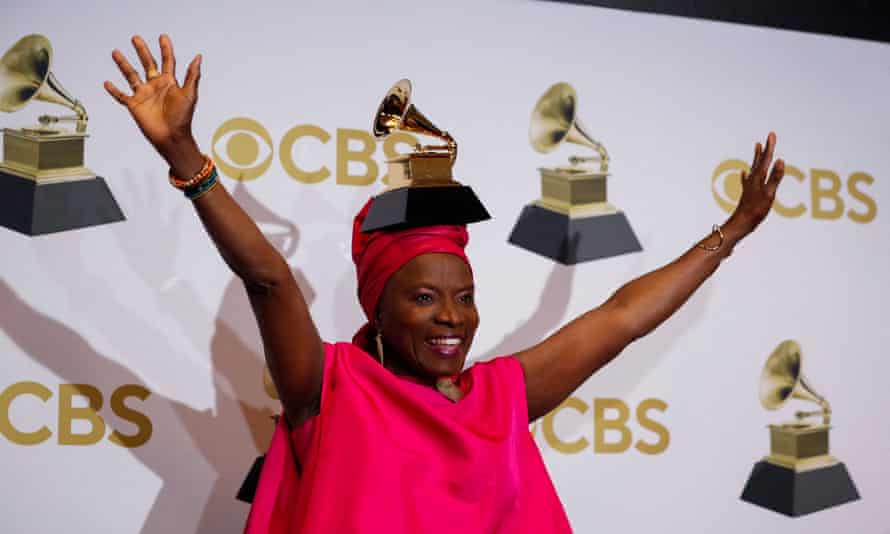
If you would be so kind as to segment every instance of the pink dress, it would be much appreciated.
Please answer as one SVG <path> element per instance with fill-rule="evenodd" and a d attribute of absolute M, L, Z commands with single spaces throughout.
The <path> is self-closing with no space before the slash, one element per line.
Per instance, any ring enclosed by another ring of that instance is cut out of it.
<path fill-rule="evenodd" d="M 394 375 L 352 343 L 325 344 L 325 363 L 320 413 L 290 433 L 281 417 L 269 450 L 245 530 L 246 534 L 281 534 L 350 533 L 433 534 L 570 533 L 570 525 L 528 429 L 524 374 L 518 361 L 511 356 L 473 365 L 461 375 L 458 384 L 467 394 L 455 404 L 434 389 Z"/>

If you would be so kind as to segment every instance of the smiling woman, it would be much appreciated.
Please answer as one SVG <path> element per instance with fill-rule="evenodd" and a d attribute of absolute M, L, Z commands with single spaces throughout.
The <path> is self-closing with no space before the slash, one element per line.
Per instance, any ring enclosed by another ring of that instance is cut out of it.
<path fill-rule="evenodd" d="M 380 350 L 381 357 L 388 346 L 390 353 L 402 356 L 393 361 L 390 368 L 397 373 L 424 377 L 434 384 L 439 377 L 458 375 L 463 368 L 468 351 L 479 323 L 479 317 L 475 306 L 472 274 L 467 263 L 456 256 L 439 253 L 426 253 L 410 260 L 386 283 L 377 312 L 376 332 L 380 332 L 383 344 Z"/>
<path fill-rule="evenodd" d="M 441 225 L 389 232 L 363 233 L 359 230 L 370 206 L 369 201 L 354 220 L 353 255 L 357 268 L 359 299 L 369 320 L 348 343 L 326 344 L 320 400 L 304 421 L 290 424 L 279 422 L 254 501 L 247 532 L 376 532 L 382 529 L 391 532 L 519 532 L 528 527 L 537 532 L 569 532 L 568 522 L 529 433 L 522 366 L 514 357 L 501 357 L 462 372 L 479 320 L 473 297 L 473 274 L 464 250 L 468 237 L 464 227 Z M 353 507 L 346 514 L 338 507 L 346 501 Z"/>
<path fill-rule="evenodd" d="M 360 230 L 371 205 L 370 200 L 356 217 L 353 227 L 353 258 L 356 264 L 359 300 L 369 322 L 356 335 L 353 342 L 364 349 L 373 346 L 382 364 L 398 375 L 412 376 L 457 400 L 457 393 L 453 385 L 454 379 L 462 370 L 479 321 L 475 303 L 472 271 L 464 250 L 469 237 L 464 226 L 438 225 L 398 231 L 365 233 Z"/>
<path fill-rule="evenodd" d="M 168 36 L 160 36 L 161 71 L 144 41 L 138 35 L 132 41 L 146 75 L 142 78 L 118 49 L 111 54 L 133 93 L 129 96 L 107 81 L 106 90 L 127 109 L 148 140 L 170 165 L 170 182 L 188 197 L 223 259 L 244 284 L 261 333 L 268 367 L 283 410 L 265 463 L 247 527 L 248 534 L 356 532 L 425 533 L 565 533 L 571 528 L 528 429 L 528 423 L 558 407 L 579 385 L 624 349 L 673 314 L 768 213 L 784 171 L 781 159 L 771 168 L 776 136 L 769 134 L 765 149 L 758 142 L 750 175 L 743 174 L 740 202 L 729 219 L 671 263 L 624 285 L 610 298 L 531 348 L 463 369 L 480 319 L 474 303 L 474 275 L 464 251 L 469 236 L 464 226 L 436 226 L 365 233 L 360 230 L 370 203 L 357 215 L 353 229 L 352 255 L 356 265 L 359 299 L 368 321 L 349 343 L 325 343 L 321 339 L 290 267 L 223 187 L 218 185 L 215 161 L 200 152 L 191 131 L 200 74 L 200 56 L 191 61 L 182 86 L 176 81 L 173 48 Z M 257 155 L 244 149 L 244 160 Z"/>

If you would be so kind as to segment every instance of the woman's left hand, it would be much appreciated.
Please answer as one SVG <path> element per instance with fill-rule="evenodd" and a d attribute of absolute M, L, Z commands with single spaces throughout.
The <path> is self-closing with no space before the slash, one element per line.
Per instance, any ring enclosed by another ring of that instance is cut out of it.
<path fill-rule="evenodd" d="M 765 150 L 759 142 L 755 147 L 755 153 L 750 172 L 742 172 L 741 176 L 742 186 L 742 193 L 741 198 L 736 208 L 724 227 L 738 228 L 741 234 L 745 235 L 753 231 L 764 219 L 768 214 L 774 201 L 777 189 L 784 174 L 784 161 L 778 158 L 772 166 L 776 137 L 774 133 L 770 132 L 767 138 Z"/>

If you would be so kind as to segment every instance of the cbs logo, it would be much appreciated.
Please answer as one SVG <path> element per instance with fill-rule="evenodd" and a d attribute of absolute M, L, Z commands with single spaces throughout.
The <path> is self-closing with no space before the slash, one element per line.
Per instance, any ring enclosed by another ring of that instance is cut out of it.
<path fill-rule="evenodd" d="M 808 212 L 813 219 L 835 220 L 845 216 L 855 222 L 864 224 L 873 221 L 877 213 L 877 205 L 873 197 L 863 191 L 863 186 L 871 186 L 875 181 L 872 176 L 864 172 L 854 172 L 847 178 L 846 185 L 835 171 L 811 168 L 808 175 L 795 166 L 786 164 L 784 180 L 773 206 L 773 211 L 785 217 L 796 218 Z M 749 165 L 740 159 L 729 159 L 719 164 L 712 176 L 712 194 L 718 205 L 729 214 L 733 211 L 741 196 L 741 171 L 749 171 Z"/>
<path fill-rule="evenodd" d="M 87 384 L 60 384 L 58 388 L 57 413 L 57 441 L 59 445 L 92 445 L 101 441 L 106 434 L 106 423 L 99 414 L 103 404 L 103 396 L 98 388 Z M 23 381 L 11 385 L 0 393 L 0 432 L 8 441 L 20 445 L 35 445 L 45 442 L 54 434 L 45 424 L 36 429 L 22 428 L 21 421 L 14 425 L 11 414 L 14 401 L 25 396 L 35 397 L 45 404 L 53 397 L 53 391 L 39 382 Z M 146 415 L 128 406 L 126 400 L 133 397 L 144 402 L 151 392 L 139 384 L 126 384 L 112 391 L 109 403 L 112 413 L 136 427 L 132 434 L 124 434 L 115 429 L 108 435 L 108 441 L 127 448 L 139 447 L 149 440 L 153 431 L 153 425 Z M 80 429 L 89 428 L 87 432 L 74 432 L 75 421 Z M 76 396 L 86 400 L 86 407 L 82 401 L 75 403 Z"/>
<path fill-rule="evenodd" d="M 670 444 L 670 433 L 666 427 L 650 417 L 650 412 L 654 411 L 664 413 L 668 407 L 667 403 L 659 399 L 651 398 L 641 401 L 634 411 L 635 418 L 640 428 L 654 434 L 655 439 L 651 441 L 639 439 L 634 442 L 634 435 L 629 423 L 631 415 L 630 406 L 619 398 L 593 398 L 592 408 L 583 400 L 574 396 L 569 398 L 552 411 L 531 426 L 530 431 L 534 437 L 539 427 L 544 440 L 550 448 L 564 454 L 577 454 L 589 448 L 595 453 L 624 453 L 633 445 L 636 450 L 644 454 L 653 455 L 663 453 Z M 566 441 L 565 436 L 560 434 L 556 427 L 576 427 L 579 416 L 584 416 L 592 410 L 593 425 L 592 442 L 582 435 L 571 441 Z"/>
<path fill-rule="evenodd" d="M 249 118 L 239 117 L 227 120 L 214 133 L 211 145 L 212 154 L 221 172 L 235 180 L 248 181 L 259 178 L 269 169 L 274 158 L 274 144 L 269 132 L 258 122 Z M 332 137 L 328 131 L 316 125 L 302 124 L 289 129 L 282 137 L 278 146 L 278 158 L 282 167 L 291 178 L 305 184 L 314 184 L 330 179 L 332 171 L 315 153 L 319 145 L 328 145 Z M 380 166 L 374 158 L 378 142 L 368 131 L 355 129 L 337 128 L 335 134 L 333 153 L 327 147 L 325 159 L 333 156 L 335 161 L 334 172 L 337 184 L 357 186 L 372 185 L 379 178 Z M 400 155 L 396 148 L 400 145 L 412 147 L 418 143 L 418 139 L 409 133 L 394 132 L 383 141 L 382 146 L 385 159 L 391 159 Z M 383 182 L 388 184 L 388 175 L 383 175 Z"/>

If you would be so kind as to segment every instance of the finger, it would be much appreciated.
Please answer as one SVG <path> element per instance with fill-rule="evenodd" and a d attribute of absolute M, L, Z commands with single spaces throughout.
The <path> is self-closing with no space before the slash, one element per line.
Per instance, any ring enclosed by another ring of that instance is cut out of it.
<path fill-rule="evenodd" d="M 145 70 L 147 81 L 157 75 L 158 71 L 156 62 L 147 45 L 141 36 L 137 35 L 132 38 L 132 43 Z"/>
<path fill-rule="evenodd" d="M 107 92 L 119 103 L 126 106 L 129 97 L 117 88 L 113 83 L 109 81 L 105 81 L 103 85 Z"/>
<path fill-rule="evenodd" d="M 136 71 L 124 56 L 119 50 L 114 50 L 112 53 L 112 57 L 122 74 L 129 84 L 132 89 L 134 89 L 143 82 Z"/>
<path fill-rule="evenodd" d="M 784 161 L 782 159 L 778 159 L 772 169 L 766 187 L 766 191 L 770 196 L 774 196 L 779 186 L 784 175 L 785 167 Z"/>
<path fill-rule="evenodd" d="M 182 86 L 192 98 L 196 98 L 197 96 L 198 85 L 200 80 L 201 72 L 200 65 L 201 67 L 202 57 L 199 53 L 190 63 L 187 69 L 187 74 Z"/>
<path fill-rule="evenodd" d="M 754 157 L 750 169 L 752 173 L 756 169 L 760 159 L 762 151 L 762 145 L 758 141 L 755 145 Z"/>
<path fill-rule="evenodd" d="M 762 167 L 761 170 L 763 174 L 761 179 L 766 180 L 766 174 L 773 160 L 776 138 L 774 133 L 770 132 L 767 137 L 766 146 L 761 163 Z"/>
<path fill-rule="evenodd" d="M 159 39 L 162 61 L 162 65 L 161 72 L 165 74 L 170 74 L 175 76 L 176 63 L 171 38 L 166 34 L 162 34 Z"/>
<path fill-rule="evenodd" d="M 740 173 L 740 177 L 742 182 L 744 183 L 748 178 L 749 176 L 749 172 L 746 170 L 742 170 Z"/>
<path fill-rule="evenodd" d="M 753 175 L 755 177 L 760 164 L 760 160 L 762 159 L 762 152 L 763 152 L 761 143 L 757 142 L 754 149 L 754 157 L 748 171 L 746 178 L 750 179 Z"/>

